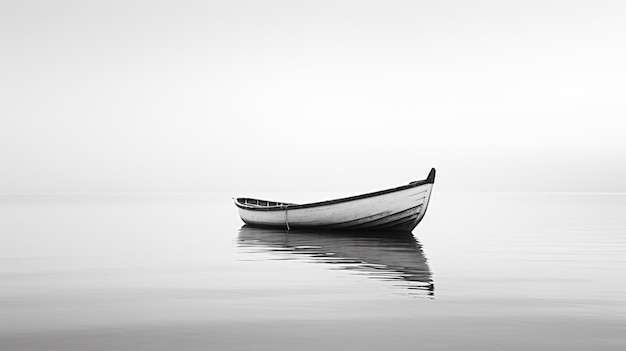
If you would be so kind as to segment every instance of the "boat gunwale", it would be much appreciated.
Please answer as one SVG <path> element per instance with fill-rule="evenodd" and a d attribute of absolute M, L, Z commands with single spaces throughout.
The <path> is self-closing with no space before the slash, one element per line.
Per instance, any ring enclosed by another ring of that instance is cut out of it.
<path fill-rule="evenodd" d="M 435 176 L 435 168 L 432 168 L 426 179 L 418 181 L 414 181 L 406 185 L 373 192 L 364 194 L 335 199 L 303 204 L 291 204 L 276 206 L 266 206 L 260 207 L 257 205 L 246 206 L 238 201 L 242 199 L 258 200 L 253 198 L 239 197 L 235 199 L 235 205 L 239 208 L 254 211 L 283 211 L 286 209 L 300 209 L 318 207 L 348 202 L 383 195 L 408 189 L 428 184 L 434 184 Z M 268 201 L 270 202 L 278 202 L 276 201 Z M 266 201 L 268 200 L 259 200 L 262 201 Z"/>

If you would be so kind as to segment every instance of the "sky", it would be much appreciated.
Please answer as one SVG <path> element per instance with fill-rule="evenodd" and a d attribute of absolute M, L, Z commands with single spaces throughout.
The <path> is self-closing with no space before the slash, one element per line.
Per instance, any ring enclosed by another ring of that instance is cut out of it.
<path fill-rule="evenodd" d="M 622 1 L 210 1 L 79 1 L 1 0 L 0 13 L 0 193 L 231 192 L 241 196 L 256 191 L 373 191 L 425 178 L 431 167 L 438 168 L 436 187 L 443 191 L 517 191 L 626 192 L 626 2 Z"/>

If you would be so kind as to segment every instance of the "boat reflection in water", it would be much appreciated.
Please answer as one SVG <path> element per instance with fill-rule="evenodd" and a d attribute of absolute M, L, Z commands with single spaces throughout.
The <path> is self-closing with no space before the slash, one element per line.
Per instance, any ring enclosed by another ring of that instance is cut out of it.
<path fill-rule="evenodd" d="M 244 225 L 239 232 L 238 243 L 240 247 L 246 248 L 252 251 L 269 252 L 295 259 L 331 264 L 336 268 L 361 272 L 374 279 L 396 282 L 395 286 L 406 288 L 411 294 L 423 296 L 434 296 L 434 285 L 429 267 L 420 244 L 411 233 L 387 232 L 337 232 L 306 230 L 290 231 L 275 229 L 256 228 Z"/>

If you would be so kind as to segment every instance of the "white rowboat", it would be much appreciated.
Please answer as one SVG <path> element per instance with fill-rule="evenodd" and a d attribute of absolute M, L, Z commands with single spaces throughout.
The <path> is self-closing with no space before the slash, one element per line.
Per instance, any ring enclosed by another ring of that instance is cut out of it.
<path fill-rule="evenodd" d="M 363 230 L 405 231 L 411 232 L 423 218 L 427 208 L 435 178 L 435 171 L 433 167 L 425 180 L 411 182 L 406 185 L 361 195 L 320 202 L 301 204 L 297 204 L 246 198 L 234 198 L 241 219 L 250 226 L 295 229 Z"/>

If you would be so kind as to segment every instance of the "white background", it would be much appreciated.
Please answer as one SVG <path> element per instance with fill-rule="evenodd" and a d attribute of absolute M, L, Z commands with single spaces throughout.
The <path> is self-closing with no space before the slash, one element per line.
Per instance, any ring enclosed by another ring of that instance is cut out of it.
<path fill-rule="evenodd" d="M 485 191 L 626 191 L 626 141 L 623 124 L 626 113 L 626 1 L 74 1 L 2 1 L 0 6 L 0 193 L 179 192 L 231 191 L 372 191 L 424 178 L 431 166 L 438 168 L 438 190 Z"/>

